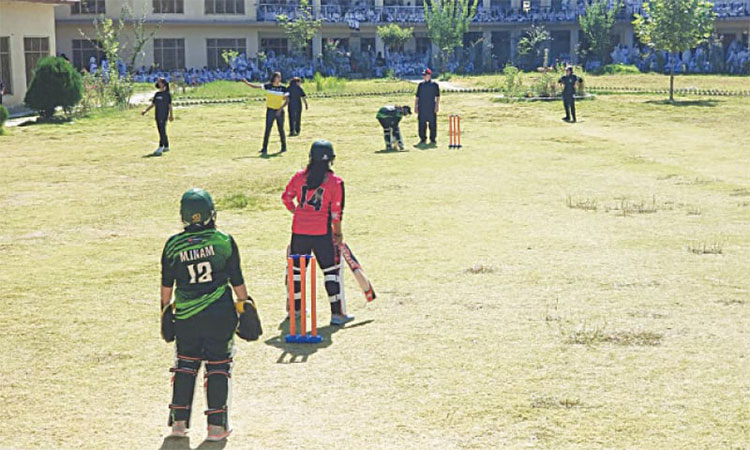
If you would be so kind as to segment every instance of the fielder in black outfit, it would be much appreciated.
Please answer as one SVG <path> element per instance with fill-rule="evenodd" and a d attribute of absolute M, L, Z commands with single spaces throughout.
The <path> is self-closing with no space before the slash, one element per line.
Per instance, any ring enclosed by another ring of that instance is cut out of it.
<path fill-rule="evenodd" d="M 579 85 L 583 83 L 583 79 L 573 74 L 573 70 L 572 66 L 567 66 L 565 72 L 567 74 L 559 79 L 558 83 L 563 85 L 563 90 L 562 95 L 566 116 L 562 119 L 565 121 L 569 121 L 576 122 L 575 95 L 576 84 L 578 83 Z"/>
<path fill-rule="evenodd" d="M 430 140 L 431 144 L 436 144 L 437 130 L 437 115 L 439 111 L 440 90 L 438 84 L 431 80 L 432 71 L 428 68 L 422 71 L 423 81 L 418 86 L 414 106 L 414 110 L 418 117 L 418 131 L 420 140 L 419 145 L 425 145 L 427 137 L 426 133 L 428 124 L 430 131 Z"/>
<path fill-rule="evenodd" d="M 308 109 L 308 105 L 305 92 L 301 86 L 301 79 L 298 77 L 293 77 L 288 88 L 289 100 L 288 106 L 289 122 L 290 129 L 289 136 L 298 136 L 300 133 L 301 123 L 302 106 L 303 102 L 306 110 Z"/>
<path fill-rule="evenodd" d="M 164 77 L 160 77 L 156 82 L 155 87 L 160 90 L 153 97 L 151 105 L 141 112 L 144 116 L 150 109 L 155 108 L 155 116 L 157 128 L 159 135 L 159 146 L 152 154 L 152 156 L 160 156 L 165 152 L 170 151 L 169 142 L 166 129 L 167 127 L 167 120 L 174 121 L 172 106 L 172 99 L 169 88 L 169 84 Z"/>

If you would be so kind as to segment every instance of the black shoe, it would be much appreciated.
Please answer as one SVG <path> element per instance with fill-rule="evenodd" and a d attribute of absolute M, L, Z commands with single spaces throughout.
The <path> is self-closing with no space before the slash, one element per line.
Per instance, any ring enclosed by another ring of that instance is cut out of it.
<path fill-rule="evenodd" d="M 433 145 L 437 145 L 436 139 L 435 141 L 434 139 L 430 141 L 430 144 Z"/>
<path fill-rule="evenodd" d="M 265 149 L 261 149 L 259 152 L 260 154 L 265 155 L 267 154 L 267 150 Z"/>
<path fill-rule="evenodd" d="M 424 145 L 426 144 L 426 140 L 422 139 L 421 139 L 418 144 L 419 145 Z"/>
<path fill-rule="evenodd" d="M 565 117 L 561 119 L 564 121 L 569 122 L 570 120 L 570 118 L 569 117 Z"/>
<path fill-rule="evenodd" d="M 281 149 L 280 152 L 281 153 L 285 153 L 287 150 L 285 147 Z"/>
<path fill-rule="evenodd" d="M 576 118 L 573 118 L 572 121 L 572 123 L 576 123 L 577 122 Z"/>

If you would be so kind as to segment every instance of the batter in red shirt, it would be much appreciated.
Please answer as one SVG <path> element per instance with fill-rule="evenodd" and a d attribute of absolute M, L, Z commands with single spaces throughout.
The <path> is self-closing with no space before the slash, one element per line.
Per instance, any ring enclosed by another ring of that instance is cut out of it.
<path fill-rule="evenodd" d="M 325 275 L 325 285 L 331 305 L 331 324 L 340 326 L 354 319 L 343 312 L 340 295 L 339 270 L 335 263 L 335 248 L 342 244 L 343 238 L 341 221 L 344 204 L 344 184 L 342 179 L 333 173 L 330 167 L 335 157 L 332 144 L 325 140 L 318 140 L 312 144 L 309 161 L 306 169 L 296 173 L 289 182 L 282 196 L 283 201 L 287 209 L 294 214 L 292 225 L 291 254 L 315 254 L 319 265 Z M 299 266 L 295 261 L 295 312 L 300 310 Z"/>

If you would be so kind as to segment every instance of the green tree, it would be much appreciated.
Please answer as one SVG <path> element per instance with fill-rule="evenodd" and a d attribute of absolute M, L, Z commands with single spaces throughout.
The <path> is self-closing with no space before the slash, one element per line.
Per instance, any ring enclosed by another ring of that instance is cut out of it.
<path fill-rule="evenodd" d="M 587 5 L 585 13 L 579 17 L 579 24 L 584 36 L 584 45 L 581 52 L 583 57 L 587 59 L 591 57 L 596 58 L 603 66 L 614 47 L 615 43 L 612 33 L 613 26 L 615 22 L 617 13 L 621 7 L 621 4 L 617 3 L 610 7 L 608 0 L 593 0 Z"/>
<path fill-rule="evenodd" d="M 73 107 L 81 100 L 83 93 L 83 83 L 81 74 L 64 58 L 49 56 L 41 59 L 34 71 L 32 80 L 23 102 L 32 109 L 39 112 L 43 118 L 49 118 L 54 115 L 56 107 L 60 106 L 67 110 Z"/>
<path fill-rule="evenodd" d="M 433 0 L 429 3 L 424 0 L 424 10 L 425 22 L 430 40 L 440 50 L 440 62 L 441 72 L 454 49 L 463 46 L 463 38 L 476 14 L 478 1 L 462 0 Z"/>
<path fill-rule="evenodd" d="M 702 0 L 653 0 L 643 4 L 643 14 L 636 14 L 633 24 L 640 41 L 657 50 L 663 50 L 672 55 L 693 48 L 706 41 L 710 38 L 716 14 L 713 10 L 713 4 Z M 674 65 L 670 63 L 670 85 L 669 100 L 674 101 Z"/>
<path fill-rule="evenodd" d="M 278 23 L 282 27 L 290 42 L 292 47 L 292 51 L 296 54 L 303 54 L 307 47 L 309 42 L 321 28 L 322 20 L 314 18 L 312 7 L 308 0 L 300 0 L 296 18 L 292 19 L 283 14 L 276 17 Z"/>
<path fill-rule="evenodd" d="M 390 23 L 390 24 L 377 27 L 377 34 L 382 40 L 384 44 L 389 51 L 393 51 L 404 45 L 413 35 L 413 28 L 409 27 L 402 27 L 395 23 Z"/>
<path fill-rule="evenodd" d="M 541 64 L 546 67 L 547 62 L 544 57 L 548 42 L 552 40 L 551 33 L 542 25 L 533 25 L 526 30 L 524 36 L 517 42 L 517 50 L 520 55 L 531 60 L 529 64 Z"/>

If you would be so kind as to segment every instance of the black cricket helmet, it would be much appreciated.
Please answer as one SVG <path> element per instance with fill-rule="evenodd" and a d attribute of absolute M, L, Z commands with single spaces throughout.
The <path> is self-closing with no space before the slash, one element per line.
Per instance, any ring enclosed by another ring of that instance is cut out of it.
<path fill-rule="evenodd" d="M 332 143 L 327 140 L 320 139 L 313 142 L 309 154 L 310 161 L 333 161 L 336 155 L 335 154 Z"/>
<path fill-rule="evenodd" d="M 181 199 L 180 211 L 183 224 L 186 227 L 193 225 L 205 226 L 216 219 L 216 211 L 213 199 L 207 191 L 199 188 L 192 188 L 184 193 Z"/>

